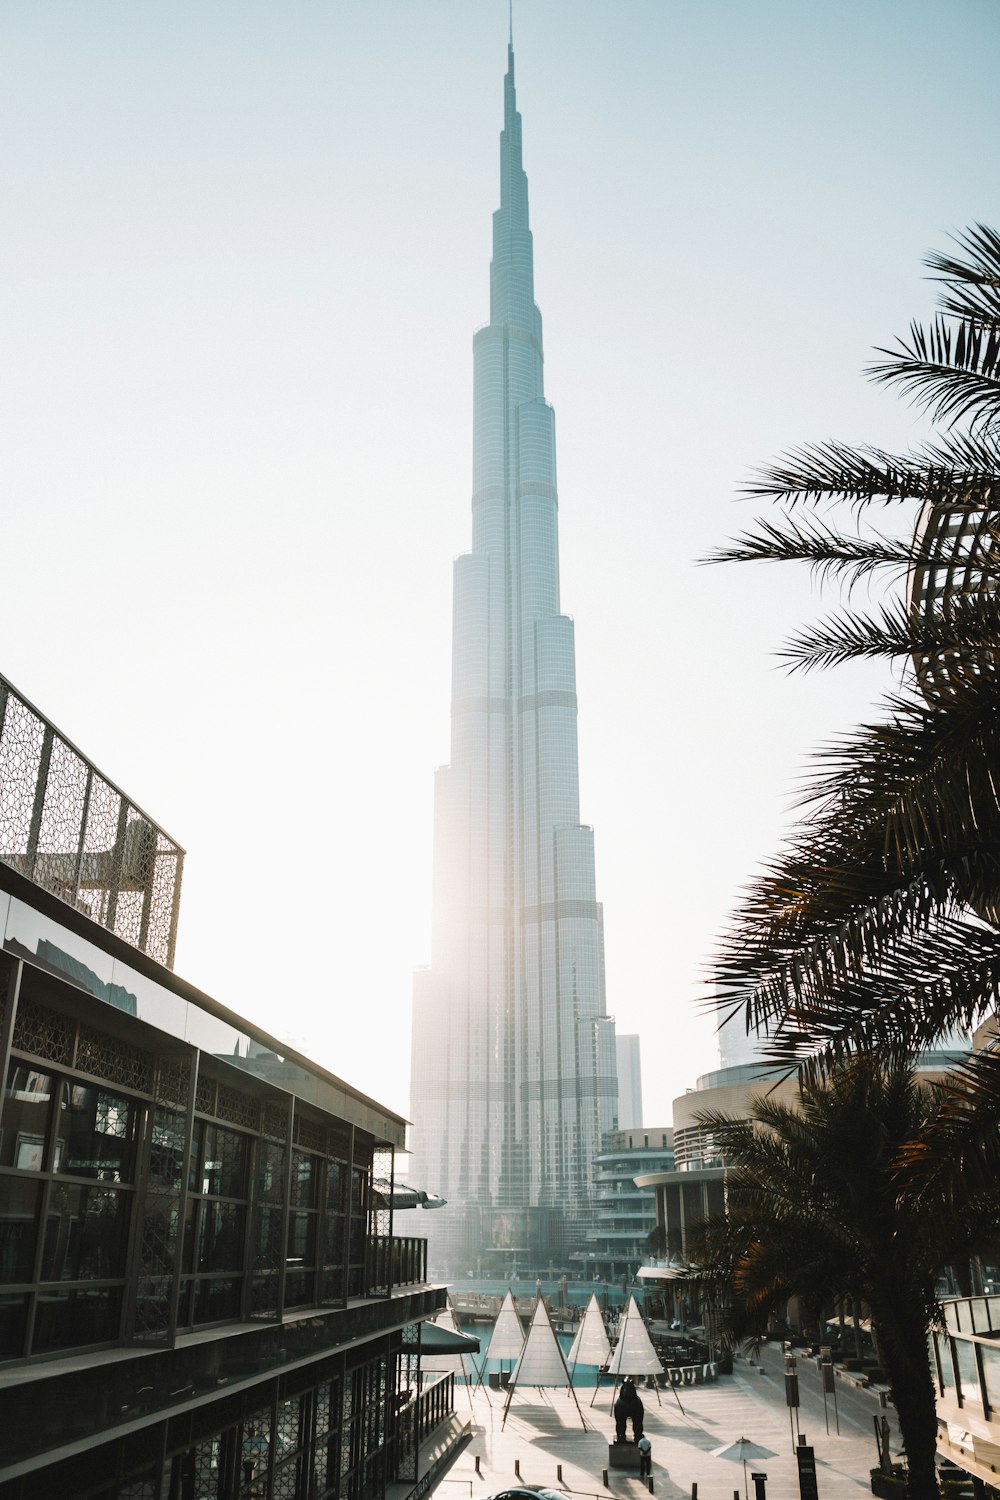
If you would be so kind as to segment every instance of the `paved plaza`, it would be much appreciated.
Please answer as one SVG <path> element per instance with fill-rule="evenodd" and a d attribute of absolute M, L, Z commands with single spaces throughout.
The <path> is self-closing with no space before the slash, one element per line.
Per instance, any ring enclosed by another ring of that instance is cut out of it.
<path fill-rule="evenodd" d="M 572 1395 L 562 1390 L 532 1388 L 514 1393 L 504 1426 L 502 1392 L 456 1390 L 456 1413 L 472 1422 L 472 1438 L 436 1487 L 438 1500 L 475 1500 L 513 1486 L 560 1488 L 578 1497 L 643 1496 L 647 1485 L 633 1473 L 609 1470 L 607 1490 L 602 1483 L 613 1426 L 610 1385 L 599 1390 L 592 1406 L 593 1387 L 578 1392 L 584 1427 Z M 734 1375 L 710 1383 L 681 1388 L 678 1401 L 671 1392 L 642 1392 L 646 1410 L 645 1430 L 652 1442 L 654 1494 L 672 1500 L 688 1500 L 696 1482 L 699 1500 L 733 1500 L 735 1490 L 744 1495 L 743 1465 L 714 1455 L 711 1451 L 744 1436 L 773 1454 L 747 1467 L 767 1473 L 766 1500 L 799 1500 L 799 1487 L 779 1352 L 771 1350 L 765 1354 L 764 1371 L 739 1360 Z M 815 1449 L 819 1500 L 859 1500 L 870 1493 L 869 1470 L 877 1462 L 872 1417 L 878 1410 L 878 1397 L 837 1381 L 840 1436 L 836 1431 L 833 1397 L 828 1398 L 830 1433 L 827 1437 L 819 1373 L 813 1362 L 799 1361 L 800 1397 L 798 1428 Z"/>

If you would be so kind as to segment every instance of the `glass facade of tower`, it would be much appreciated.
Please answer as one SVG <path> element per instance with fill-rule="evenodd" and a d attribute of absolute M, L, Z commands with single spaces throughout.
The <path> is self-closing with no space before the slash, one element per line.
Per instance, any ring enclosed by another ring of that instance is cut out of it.
<path fill-rule="evenodd" d="M 532 244 L 511 47 L 508 57 L 501 142 L 501 205 L 494 215 L 489 324 L 474 335 L 473 550 L 455 561 L 451 759 L 436 781 L 433 951 L 431 968 L 418 974 L 415 987 L 411 1107 L 417 1172 L 450 1202 L 431 1227 L 431 1254 L 463 1266 L 515 1255 L 547 1261 L 569 1243 L 591 1211 L 591 1164 L 618 1113 L 614 1028 L 606 1013 L 601 909 L 596 899 L 592 830 L 579 824 L 574 623 L 560 613 L 554 415 L 544 398 L 541 315 L 534 301 Z"/>

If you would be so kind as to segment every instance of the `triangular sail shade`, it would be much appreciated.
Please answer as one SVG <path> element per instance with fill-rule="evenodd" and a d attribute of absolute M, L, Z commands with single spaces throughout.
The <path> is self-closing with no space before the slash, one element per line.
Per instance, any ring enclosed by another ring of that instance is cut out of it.
<path fill-rule="evenodd" d="M 512 1294 L 509 1290 L 503 1300 L 486 1351 L 486 1358 L 499 1360 L 519 1358 L 524 1346 L 525 1336 Z"/>
<path fill-rule="evenodd" d="M 511 1385 L 556 1386 L 568 1386 L 570 1382 L 566 1362 L 544 1302 L 540 1297 L 536 1304 L 522 1352 L 512 1376 Z"/>
<path fill-rule="evenodd" d="M 568 1364 L 571 1368 L 578 1364 L 591 1364 L 601 1367 L 606 1364 L 611 1350 L 597 1296 L 592 1293 L 566 1358 Z"/>
<path fill-rule="evenodd" d="M 608 1372 L 616 1376 L 631 1375 L 663 1374 L 663 1366 L 653 1346 L 634 1298 L 630 1297 L 619 1326 L 617 1342 L 608 1365 Z"/>

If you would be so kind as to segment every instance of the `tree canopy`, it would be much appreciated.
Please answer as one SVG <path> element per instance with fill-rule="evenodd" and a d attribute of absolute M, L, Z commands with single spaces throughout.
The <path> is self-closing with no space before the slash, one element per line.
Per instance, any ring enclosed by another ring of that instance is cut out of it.
<path fill-rule="evenodd" d="M 800 448 L 762 470 L 747 492 L 782 509 L 715 555 L 714 560 L 799 562 L 852 593 L 878 575 L 897 585 L 899 597 L 862 609 L 849 603 L 789 642 L 782 653 L 792 669 L 807 670 L 869 656 L 909 664 L 903 685 L 885 701 L 883 716 L 821 748 L 786 847 L 751 885 L 723 939 L 714 970 L 716 1002 L 725 1015 L 766 1036 L 771 1057 L 788 1065 L 825 1067 L 864 1048 L 929 1047 L 953 1026 L 970 1030 L 995 1011 L 1000 993 L 1000 656 L 1000 234 L 979 224 L 957 238 L 956 253 L 931 255 L 927 262 L 941 285 L 939 311 L 927 327 L 916 324 L 869 369 L 874 380 L 897 388 L 932 415 L 936 437 L 904 456 L 831 442 Z M 912 542 L 843 524 L 844 509 L 855 522 L 878 506 L 915 510 Z"/>

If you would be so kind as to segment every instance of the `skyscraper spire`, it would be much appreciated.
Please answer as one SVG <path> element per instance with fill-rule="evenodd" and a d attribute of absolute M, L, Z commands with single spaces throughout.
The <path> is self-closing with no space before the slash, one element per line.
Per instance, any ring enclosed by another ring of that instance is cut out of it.
<path fill-rule="evenodd" d="M 592 830 L 579 824 L 574 623 L 560 612 L 554 414 L 544 397 L 541 316 L 534 302 L 533 255 L 510 32 L 500 145 L 500 207 L 494 212 L 489 324 L 475 334 L 472 550 L 455 562 L 454 585 L 451 760 L 436 774 L 433 963 L 415 983 L 411 1105 L 415 1166 L 420 1182 L 449 1201 L 427 1229 L 437 1270 L 518 1256 L 543 1266 L 576 1238 L 591 1204 L 590 1164 L 617 1115 L 614 1028 L 605 1007 L 601 908 L 596 900 Z"/>

